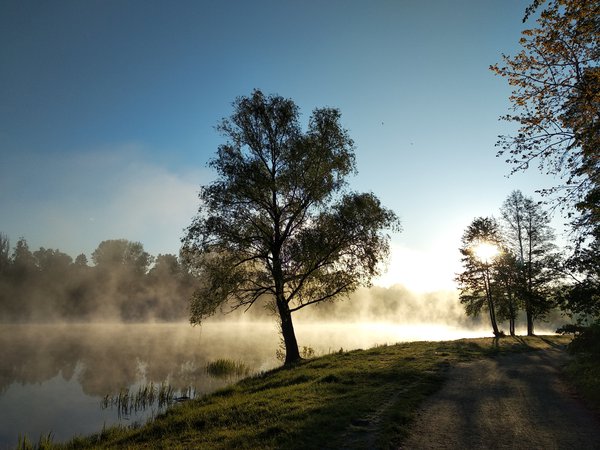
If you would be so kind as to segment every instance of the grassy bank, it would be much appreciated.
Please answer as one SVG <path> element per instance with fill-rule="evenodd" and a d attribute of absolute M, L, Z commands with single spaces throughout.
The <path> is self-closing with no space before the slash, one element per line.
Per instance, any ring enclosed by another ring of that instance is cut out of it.
<path fill-rule="evenodd" d="M 567 343 L 570 338 L 560 337 L 507 338 L 496 342 L 492 339 L 474 339 L 445 342 L 417 342 L 332 354 L 305 361 L 292 368 L 282 368 L 249 378 L 207 397 L 177 405 L 146 425 L 136 428 L 119 427 L 107 429 L 96 435 L 77 439 L 55 448 L 259 448 L 263 449 L 276 448 L 394 448 L 404 438 L 409 423 L 422 400 L 440 387 L 445 378 L 449 366 L 458 362 L 492 356 L 501 352 L 522 351 Z"/>

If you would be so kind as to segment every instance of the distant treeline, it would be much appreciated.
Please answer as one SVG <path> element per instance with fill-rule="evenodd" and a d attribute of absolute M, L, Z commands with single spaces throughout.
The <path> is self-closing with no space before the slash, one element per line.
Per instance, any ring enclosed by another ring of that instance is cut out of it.
<path fill-rule="evenodd" d="M 32 252 L 24 238 L 19 239 L 11 252 L 9 239 L 0 232 L 0 322 L 17 322 L 24 321 L 47 322 L 59 320 L 74 321 L 107 321 L 188 320 L 188 301 L 194 289 L 194 279 L 177 256 L 170 254 L 160 254 L 154 258 L 145 251 L 141 243 L 120 239 L 102 241 L 91 256 L 93 265 L 90 265 L 85 254 L 78 255 L 75 259 L 57 249 L 42 248 Z"/>

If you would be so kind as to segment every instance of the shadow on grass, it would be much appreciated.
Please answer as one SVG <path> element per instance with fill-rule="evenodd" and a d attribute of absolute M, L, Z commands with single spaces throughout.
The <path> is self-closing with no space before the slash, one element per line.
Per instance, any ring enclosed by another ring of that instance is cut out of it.
<path fill-rule="evenodd" d="M 566 345 L 564 344 L 560 344 L 549 339 L 543 336 L 540 336 L 539 338 L 548 345 L 553 348 L 561 350 L 565 350 L 566 349 Z"/>
<path fill-rule="evenodd" d="M 357 367 L 353 370 L 326 375 L 316 379 L 312 388 L 319 391 L 318 397 L 322 400 L 321 405 L 311 409 L 301 426 L 277 439 L 276 448 L 300 449 L 313 448 L 333 449 L 342 448 L 385 448 L 381 442 L 387 440 L 390 444 L 397 438 L 406 432 L 402 429 L 412 420 L 412 414 L 426 397 L 441 387 L 444 378 L 439 370 L 433 365 L 425 371 L 422 367 L 412 367 L 403 360 L 399 360 L 386 367 Z"/>

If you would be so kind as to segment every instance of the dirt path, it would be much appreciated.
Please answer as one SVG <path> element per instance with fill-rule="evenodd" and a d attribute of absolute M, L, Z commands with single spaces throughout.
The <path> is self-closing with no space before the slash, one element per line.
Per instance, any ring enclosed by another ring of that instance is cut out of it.
<path fill-rule="evenodd" d="M 600 421 L 582 403 L 565 384 L 560 377 L 560 369 L 567 357 L 563 350 L 551 349 L 525 353 L 510 354 L 493 359 L 486 359 L 459 365 L 450 370 L 448 383 L 424 404 L 402 449 L 582 449 L 600 449 Z"/>

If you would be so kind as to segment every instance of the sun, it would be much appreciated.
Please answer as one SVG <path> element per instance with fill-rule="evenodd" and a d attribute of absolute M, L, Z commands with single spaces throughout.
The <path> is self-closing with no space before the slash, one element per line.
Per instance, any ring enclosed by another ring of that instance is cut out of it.
<path fill-rule="evenodd" d="M 500 252 L 498 247 L 494 244 L 487 242 L 481 242 L 473 247 L 473 252 L 478 260 L 484 263 L 488 263 L 497 256 Z"/>

